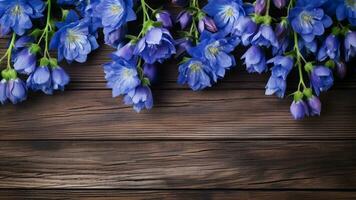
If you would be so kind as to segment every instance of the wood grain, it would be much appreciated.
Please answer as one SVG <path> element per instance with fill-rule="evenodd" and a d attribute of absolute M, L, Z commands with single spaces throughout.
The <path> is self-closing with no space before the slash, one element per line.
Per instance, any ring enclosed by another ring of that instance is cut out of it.
<path fill-rule="evenodd" d="M 2 142 L 0 148 L 0 188 L 6 189 L 15 188 L 29 188 L 108 189 L 356 189 L 356 160 L 354 154 L 356 150 L 356 141 L 315 142 L 299 141 L 295 142 L 281 141 L 257 141 L 233 142 L 223 141 L 215 142 L 205 141 L 167 142 L 147 141 L 139 142 L 121 141 L 115 142 L 107 141 L 103 142 L 43 141 L 35 141 L 31 142 Z"/>
<path fill-rule="evenodd" d="M 0 112 L 0 140 L 75 139 L 97 139 L 101 140 L 118 139 L 133 140 L 158 139 L 274 139 L 356 139 L 356 125 L 355 120 L 356 106 L 355 102 L 356 96 L 342 91 L 336 91 L 330 92 L 322 98 L 324 105 L 322 117 L 309 118 L 303 121 L 294 121 L 291 117 L 289 111 L 290 100 L 280 100 L 274 97 L 265 97 L 262 91 L 208 91 L 196 93 L 190 91 L 174 90 L 164 90 L 154 91 L 156 98 L 156 107 L 150 111 L 145 111 L 139 114 L 135 113 L 132 108 L 122 104 L 121 99 L 112 99 L 109 91 L 68 91 L 53 96 L 39 95 L 32 95 L 31 99 L 22 104 L 16 105 L 5 105 Z"/>
<path fill-rule="evenodd" d="M 47 200 L 60 200 L 64 199 L 69 200 L 159 200 L 163 199 L 178 200 L 274 200 L 278 199 L 287 200 L 320 200 L 318 199 L 327 200 L 352 200 L 356 199 L 356 192 L 314 191 L 236 191 L 202 190 L 196 190 L 192 191 L 188 190 L 157 190 L 142 191 L 138 190 L 0 190 L 0 200 L 14 200 L 33 199 L 38 200 L 42 199 Z"/>

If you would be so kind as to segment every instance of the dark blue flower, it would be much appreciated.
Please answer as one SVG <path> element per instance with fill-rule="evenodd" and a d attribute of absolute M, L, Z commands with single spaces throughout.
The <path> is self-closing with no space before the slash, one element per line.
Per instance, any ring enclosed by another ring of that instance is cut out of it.
<path fill-rule="evenodd" d="M 133 105 L 133 107 L 136 112 L 140 112 L 143 109 L 151 109 L 153 106 L 153 99 L 151 89 L 147 86 L 139 86 L 129 92 L 124 96 L 124 103 L 127 105 Z"/>
<path fill-rule="evenodd" d="M 317 58 L 319 61 L 323 61 L 327 59 L 327 57 L 328 57 L 333 60 L 339 60 L 340 54 L 340 43 L 339 39 L 334 35 L 332 34 L 328 36 L 319 50 L 317 57 Z"/>
<path fill-rule="evenodd" d="M 112 62 L 105 65 L 104 66 L 105 78 L 108 82 L 106 86 L 112 89 L 112 96 L 115 97 L 125 94 L 133 90 L 138 86 L 142 83 L 141 82 L 137 70 L 136 64 L 137 65 L 136 61 L 132 60 L 128 61 L 123 58 L 115 56 L 114 56 Z"/>
<path fill-rule="evenodd" d="M 115 48 L 118 47 L 118 46 L 125 37 L 127 32 L 126 27 L 124 27 L 117 29 L 113 29 L 113 30 L 109 28 L 103 30 L 104 34 L 104 38 L 105 44 L 109 45 L 110 46 Z"/>
<path fill-rule="evenodd" d="M 178 83 L 181 84 L 185 84 L 187 83 L 191 88 L 191 89 L 195 91 L 204 89 L 207 87 L 211 87 L 211 83 L 217 80 L 214 71 L 210 65 L 199 59 L 196 58 L 192 58 L 187 61 L 183 63 L 179 66 L 179 70 Z"/>
<path fill-rule="evenodd" d="M 95 36 L 90 31 L 89 27 L 90 23 L 85 19 L 77 21 L 74 19 L 72 20 L 75 21 L 68 24 L 59 24 L 60 29 L 55 33 L 51 40 L 50 45 L 51 49 L 57 49 L 58 53 L 58 60 L 60 61 L 64 58 L 69 62 L 75 61 L 83 63 L 87 60 L 87 55 L 92 51 L 98 48 L 98 44 Z M 74 14 L 69 16 L 73 16 L 75 19 Z"/>
<path fill-rule="evenodd" d="M 355 56 L 356 54 L 356 32 L 351 32 L 351 31 L 346 34 L 344 43 L 345 51 L 345 60 L 348 61 L 350 60 L 350 58 Z"/>
<path fill-rule="evenodd" d="M 268 63 L 273 63 L 273 67 L 271 68 L 272 74 L 272 76 L 277 77 L 279 77 L 285 80 L 286 80 L 288 75 L 292 69 L 293 67 L 293 60 L 291 57 L 285 56 L 276 56 L 268 61 Z"/>
<path fill-rule="evenodd" d="M 185 11 L 180 12 L 177 17 L 176 21 L 180 23 L 181 29 L 184 29 L 188 27 L 188 26 L 192 21 L 192 14 L 190 12 L 183 10 Z"/>
<path fill-rule="evenodd" d="M 65 86 L 69 83 L 70 79 L 68 75 L 62 67 L 57 66 L 52 68 L 51 78 L 52 80 L 52 86 L 54 90 L 61 90 L 63 91 Z"/>
<path fill-rule="evenodd" d="M 255 73 L 253 72 L 261 73 L 266 71 L 266 60 L 265 55 L 263 51 L 260 47 L 256 46 L 251 46 L 241 58 L 244 59 L 245 59 L 246 68 L 249 73 Z"/>
<path fill-rule="evenodd" d="M 315 36 L 320 36 L 324 34 L 326 28 L 330 27 L 332 25 L 332 21 L 330 17 L 324 13 L 323 8 L 314 7 L 320 3 L 314 5 L 314 3 L 307 3 L 303 6 L 298 6 L 294 8 L 290 11 L 289 20 L 290 21 L 294 31 L 300 34 L 306 42 L 310 42 L 314 40 Z M 307 1 L 310 2 L 315 2 L 313 1 Z M 319 1 L 314 1 L 317 2 Z"/>
<path fill-rule="evenodd" d="M 271 26 L 269 25 L 261 24 L 263 25 L 260 25 L 259 29 L 252 39 L 251 43 L 254 45 L 264 46 L 268 48 L 272 45 L 274 48 L 278 48 L 279 46 L 277 38 Z"/>
<path fill-rule="evenodd" d="M 216 23 L 216 24 L 219 28 L 220 29 L 226 33 L 231 33 L 239 21 L 241 17 L 247 16 L 248 15 L 252 8 L 248 6 L 243 4 L 242 0 L 209 0 L 208 4 L 202 9 L 209 15 L 212 16 Z"/>
<path fill-rule="evenodd" d="M 27 96 L 27 89 L 25 84 L 21 79 L 17 78 L 15 79 L 10 79 L 7 83 L 6 95 L 7 97 L 11 102 L 11 103 L 16 104 L 25 100 L 26 100 Z"/>
<path fill-rule="evenodd" d="M 47 66 L 39 66 L 41 67 L 37 67 L 35 71 L 28 77 L 27 82 L 27 87 L 33 90 L 33 91 L 37 91 L 41 90 L 42 91 L 46 94 L 51 95 L 53 92 L 52 82 L 51 73 Z"/>
<path fill-rule="evenodd" d="M 96 16 L 100 16 L 99 17 L 105 30 L 107 27 L 111 30 L 119 29 L 120 28 L 125 24 L 130 21 L 136 20 L 136 15 L 134 11 L 133 10 L 133 1 L 131 0 L 101 0 L 99 4 L 97 5 L 95 10 Z"/>
<path fill-rule="evenodd" d="M 307 104 L 302 100 L 298 100 L 300 101 L 293 101 L 292 105 L 291 103 L 290 111 L 292 115 L 295 120 L 300 120 L 304 118 L 305 116 L 309 116 L 309 110 Z"/>
<path fill-rule="evenodd" d="M 168 29 L 172 28 L 173 24 L 171 19 L 171 15 L 168 11 L 162 10 L 164 11 L 161 11 L 157 13 L 156 12 L 155 18 L 156 16 L 157 21 L 161 22 L 163 27 Z"/>
<path fill-rule="evenodd" d="M 24 74 L 29 74 L 33 72 L 35 70 L 37 61 L 36 59 L 36 55 L 32 53 L 31 52 L 29 48 L 25 48 L 18 53 L 17 53 L 14 59 L 14 67 L 17 72 Z"/>
<path fill-rule="evenodd" d="M 144 76 L 148 78 L 150 81 L 150 83 L 154 83 L 157 79 L 157 69 L 156 65 L 152 64 L 148 64 L 146 62 L 143 66 L 143 70 Z"/>
<path fill-rule="evenodd" d="M 19 35 L 23 35 L 28 28 L 29 30 L 32 26 L 31 18 L 37 18 L 42 17 L 42 13 L 45 7 L 42 0 L 0 0 L 0 23 L 1 31 L 0 35 L 6 35 L 12 30 Z"/>
<path fill-rule="evenodd" d="M 288 23 L 282 21 L 276 25 L 275 32 L 279 46 L 276 48 L 277 47 L 273 47 L 273 55 L 281 55 L 286 52 L 286 51 L 289 47 L 291 42 L 289 37 L 290 35 L 289 30 Z"/>
<path fill-rule="evenodd" d="M 312 71 L 310 76 L 311 84 L 312 85 L 315 92 L 319 97 L 321 91 L 322 92 L 329 90 L 332 86 L 334 82 L 333 74 L 331 70 L 329 68 L 322 66 L 315 66 Z"/>
<path fill-rule="evenodd" d="M 163 28 L 152 27 L 152 28 L 148 30 L 144 37 L 139 40 L 134 51 L 134 54 L 142 57 L 146 63 L 151 64 L 155 63 L 157 61 L 161 63 L 165 60 L 169 58 L 174 54 L 176 53 L 176 50 L 174 45 L 174 41 L 171 35 L 167 29 Z"/>

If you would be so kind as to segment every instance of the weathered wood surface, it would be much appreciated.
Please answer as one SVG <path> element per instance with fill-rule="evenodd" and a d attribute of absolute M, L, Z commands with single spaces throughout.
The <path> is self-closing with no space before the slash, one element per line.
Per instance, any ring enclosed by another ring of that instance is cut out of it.
<path fill-rule="evenodd" d="M 176 83 L 177 71 L 177 64 L 173 62 L 159 65 L 160 77 L 159 84 L 152 87 L 155 97 L 155 109 L 137 114 L 131 108 L 122 104 L 120 98 L 112 100 L 110 92 L 105 86 L 102 64 L 110 61 L 108 56 L 114 49 L 107 47 L 102 47 L 91 54 L 88 63 L 69 65 L 62 63 L 71 76 L 72 82 L 65 92 L 49 96 L 41 94 L 31 94 L 29 100 L 22 104 L 2 106 L 0 113 L 0 199 L 112 199 L 139 200 L 143 199 L 208 200 L 227 200 L 314 199 L 336 200 L 341 199 L 356 199 L 356 73 L 350 73 L 345 80 L 337 80 L 331 92 L 322 96 L 323 114 L 321 118 L 310 118 L 303 121 L 293 121 L 288 112 L 291 99 L 283 100 L 264 96 L 264 87 L 269 75 L 251 75 L 246 73 L 241 65 L 229 71 L 226 78 L 208 91 L 195 93 Z M 5 52 L 7 40 L 0 38 L 0 53 Z M 296 82 L 296 77 L 290 77 L 289 85 L 293 88 Z"/>
<path fill-rule="evenodd" d="M 162 190 L 164 191 L 156 190 L 142 191 L 130 190 L 0 190 L 0 200 L 7 200 L 39 199 L 48 200 L 60 200 L 64 199 L 69 200 L 142 200 L 159 200 L 163 199 L 180 200 L 257 200 L 278 200 L 276 199 L 289 200 L 352 200 L 356 199 L 356 192 L 350 192 L 306 191 L 257 191 L 251 190 L 247 191 L 215 190 L 170 190 Z"/>
<path fill-rule="evenodd" d="M 208 141 L 113 141 L 91 141 L 87 142 L 77 141 L 39 141 L 17 142 L 2 142 L 0 148 L 0 188 L 4 189 L 17 188 L 31 188 L 106 189 L 214 189 L 218 188 L 231 189 L 356 189 L 356 159 L 354 155 L 356 148 L 356 142 L 336 141 L 332 142 L 284 141 L 244 141 L 238 142 L 220 141 L 216 142 Z"/>

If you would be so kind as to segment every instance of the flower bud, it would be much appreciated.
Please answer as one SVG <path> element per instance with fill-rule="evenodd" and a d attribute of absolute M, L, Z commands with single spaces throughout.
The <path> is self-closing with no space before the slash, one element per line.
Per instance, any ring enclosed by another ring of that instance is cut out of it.
<path fill-rule="evenodd" d="M 313 95 L 313 96 L 307 99 L 307 103 L 309 108 L 310 114 L 312 116 L 316 116 L 316 115 L 320 116 L 321 110 L 321 103 L 318 97 L 317 97 Z"/>
<path fill-rule="evenodd" d="M 6 103 L 7 99 L 6 91 L 7 85 L 7 81 L 4 79 L 3 78 L 0 82 L 0 103 L 2 104 Z"/>
<path fill-rule="evenodd" d="M 300 101 L 293 101 L 290 108 L 290 111 L 292 115 L 295 120 L 300 120 L 304 118 L 305 116 L 309 116 L 308 106 L 307 105 L 303 100 L 298 100 Z"/>
<path fill-rule="evenodd" d="M 273 0 L 274 5 L 278 8 L 280 9 L 285 7 L 287 3 L 288 0 Z"/>
<path fill-rule="evenodd" d="M 181 11 L 177 17 L 177 22 L 179 22 L 181 26 L 182 29 L 188 28 L 186 27 L 191 23 L 192 19 L 192 15 L 187 11 L 182 11 L 182 13 Z"/>
<path fill-rule="evenodd" d="M 10 101 L 14 104 L 16 104 L 25 100 L 26 100 L 27 96 L 27 90 L 25 84 L 21 79 L 17 78 L 16 79 L 12 79 L 8 81 L 6 92 L 6 95 Z"/>
<path fill-rule="evenodd" d="M 266 7 L 267 3 L 266 0 L 256 0 L 255 5 L 255 13 L 259 15 L 264 15 L 264 14 L 266 11 Z"/>
<path fill-rule="evenodd" d="M 164 27 L 168 29 L 172 28 L 173 25 L 172 24 L 171 16 L 169 12 L 167 11 L 161 11 L 158 13 L 156 13 L 156 17 L 157 21 L 161 22 L 163 26 Z"/>
<path fill-rule="evenodd" d="M 198 26 L 199 30 L 201 33 L 206 29 L 211 32 L 214 33 L 218 31 L 218 30 L 215 23 L 213 19 L 207 16 L 204 16 L 200 21 L 199 19 L 199 23 Z"/>

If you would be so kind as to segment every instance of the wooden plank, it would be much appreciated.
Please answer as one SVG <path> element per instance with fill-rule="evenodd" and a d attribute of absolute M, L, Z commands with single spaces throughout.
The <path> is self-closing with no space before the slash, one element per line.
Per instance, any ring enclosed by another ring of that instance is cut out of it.
<path fill-rule="evenodd" d="M 224 139 L 345 139 L 356 139 L 356 133 L 355 112 L 356 114 L 355 94 L 351 91 L 333 91 L 322 97 L 324 105 L 322 116 L 310 118 L 303 121 L 296 121 L 292 119 L 289 110 L 290 100 L 280 100 L 274 97 L 265 97 L 262 91 L 225 91 L 221 90 L 200 92 L 196 93 L 182 90 L 164 90 L 154 91 L 155 97 L 155 108 L 149 111 L 144 111 L 139 114 L 135 113 L 132 108 L 122 104 L 121 99 L 112 99 L 109 91 L 97 91 L 69 91 L 51 96 L 47 96 L 42 94 L 32 95 L 31 99 L 19 105 L 6 105 L 1 108 L 0 117 L 0 140 L 94 139 L 122 139 L 126 140 L 155 139 L 197 139 L 201 140 Z"/>
<path fill-rule="evenodd" d="M 0 188 L 4 189 L 19 188 L 31 188 L 106 189 L 356 189 L 356 174 L 355 161 L 356 141 L 315 142 L 299 141 L 247 141 L 241 142 L 217 141 L 169 141 L 165 142 L 151 141 L 134 142 L 124 141 L 34 141 L 30 142 L 0 142 Z"/>
<path fill-rule="evenodd" d="M 345 192 L 323 191 L 239 191 L 199 190 L 189 191 L 173 190 L 165 191 L 167 190 L 159 191 L 121 190 L 0 190 L 0 199 L 6 200 L 29 199 L 40 199 L 53 200 L 57 199 L 78 200 L 123 200 L 159 200 L 163 199 L 178 200 L 258 200 L 273 200 L 277 199 L 300 200 L 313 200 L 317 199 L 328 200 L 352 200 L 356 199 L 356 192 Z"/>

